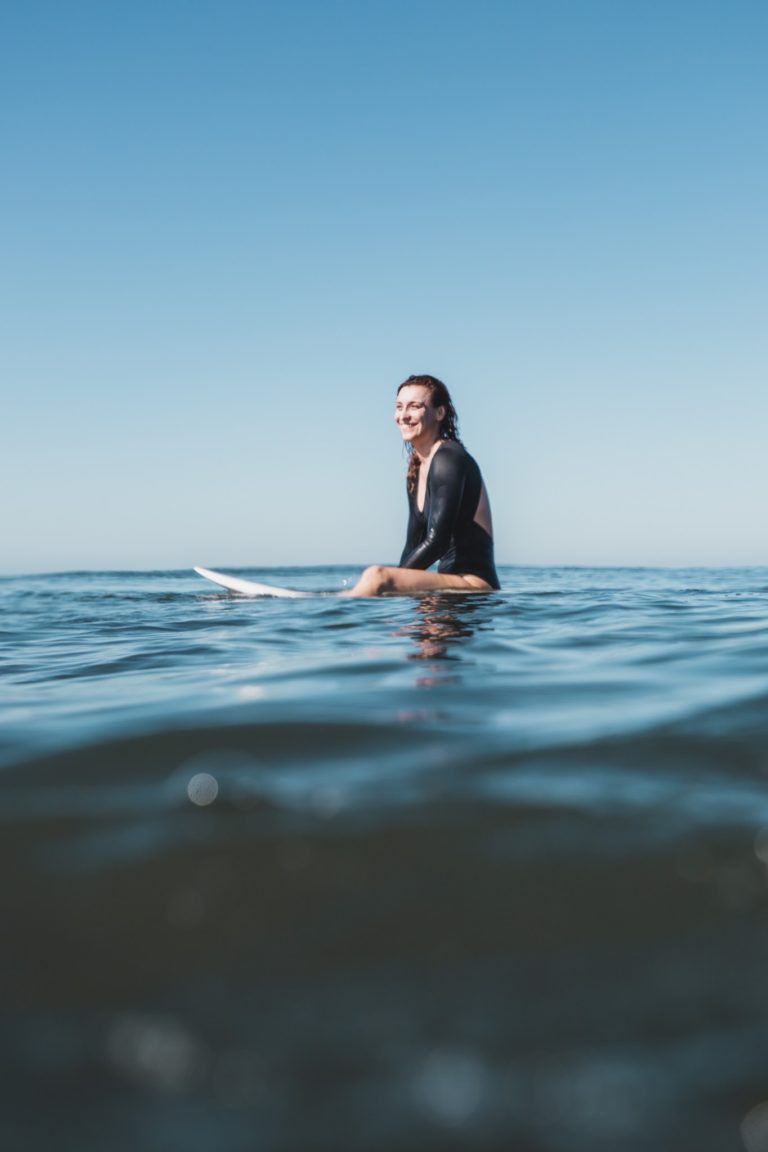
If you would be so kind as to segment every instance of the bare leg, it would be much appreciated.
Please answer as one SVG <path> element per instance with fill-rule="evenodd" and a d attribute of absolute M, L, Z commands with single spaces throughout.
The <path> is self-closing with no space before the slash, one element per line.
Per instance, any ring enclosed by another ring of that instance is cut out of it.
<path fill-rule="evenodd" d="M 422 592 L 446 590 L 469 592 L 483 592 L 492 590 L 491 586 L 481 578 L 471 575 L 464 576 L 443 574 L 413 569 L 405 569 L 378 565 L 367 568 L 354 588 L 341 594 L 347 597 L 373 597 L 381 595 L 407 595 Z"/>

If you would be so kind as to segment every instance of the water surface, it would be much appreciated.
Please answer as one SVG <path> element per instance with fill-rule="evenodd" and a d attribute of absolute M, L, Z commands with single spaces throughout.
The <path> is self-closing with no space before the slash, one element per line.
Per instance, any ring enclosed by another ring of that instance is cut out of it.
<path fill-rule="evenodd" d="M 2 1148 L 89 1152 L 306 1150 L 519 1149 L 525 1152 L 768 1149 L 768 900 L 768 570 L 508 569 L 502 594 L 377 600 L 249 600 L 221 591 L 190 572 L 81 573 L 0 579 L 0 736 L 4 1026 L 0 1035 Z M 304 588 L 339 589 L 356 574 L 351 569 L 245 570 L 254 579 Z"/>

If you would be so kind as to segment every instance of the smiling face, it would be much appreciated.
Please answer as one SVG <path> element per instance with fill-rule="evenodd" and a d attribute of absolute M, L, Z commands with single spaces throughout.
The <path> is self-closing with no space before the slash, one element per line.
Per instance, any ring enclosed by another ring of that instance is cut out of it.
<path fill-rule="evenodd" d="M 403 385 L 396 396 L 395 419 L 405 443 L 412 446 L 421 453 L 428 450 L 440 437 L 442 422 L 447 414 L 444 406 L 433 407 L 431 390 L 423 385 Z"/>

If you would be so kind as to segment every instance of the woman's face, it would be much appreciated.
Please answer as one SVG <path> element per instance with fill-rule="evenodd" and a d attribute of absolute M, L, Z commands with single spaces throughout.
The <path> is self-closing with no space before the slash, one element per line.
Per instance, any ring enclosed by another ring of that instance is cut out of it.
<path fill-rule="evenodd" d="M 439 439 L 440 426 L 446 414 L 444 406 L 433 407 L 431 390 L 423 385 L 405 385 L 399 391 L 396 398 L 395 419 L 405 443 L 410 444 L 416 442 L 425 443 Z"/>

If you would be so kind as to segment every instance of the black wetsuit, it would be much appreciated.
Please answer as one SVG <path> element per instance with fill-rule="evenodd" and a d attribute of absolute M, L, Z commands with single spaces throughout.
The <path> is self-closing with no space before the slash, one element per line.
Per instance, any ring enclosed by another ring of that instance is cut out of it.
<path fill-rule="evenodd" d="M 493 538 L 474 519 L 482 493 L 482 477 L 477 463 L 457 441 L 444 441 L 432 458 L 427 479 L 424 509 L 420 512 L 417 506 L 417 491 L 409 492 L 409 517 L 406 542 L 399 567 L 425 570 L 439 560 L 438 571 L 445 574 L 474 575 L 484 580 L 495 589 L 501 588 L 495 568 Z"/>

